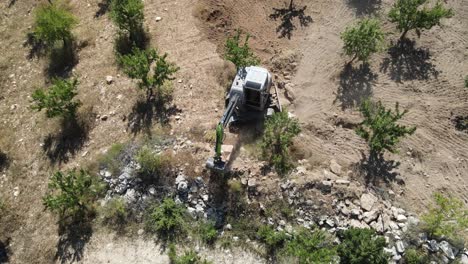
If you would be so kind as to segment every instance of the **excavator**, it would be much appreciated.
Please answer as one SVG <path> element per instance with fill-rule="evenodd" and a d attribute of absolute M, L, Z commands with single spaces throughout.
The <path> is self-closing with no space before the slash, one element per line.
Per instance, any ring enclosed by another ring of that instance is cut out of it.
<path fill-rule="evenodd" d="M 216 127 L 216 139 L 214 151 L 214 156 L 208 159 L 206 163 L 207 168 L 217 172 L 225 172 L 228 161 L 223 159 L 222 154 L 222 149 L 224 138 L 224 130 L 232 124 L 242 122 L 261 122 L 270 116 L 275 112 L 282 111 L 277 89 L 276 85 L 272 81 L 272 77 L 269 71 L 264 68 L 256 66 L 251 66 L 239 69 L 231 85 L 230 89 L 225 98 L 225 110 L 219 122 Z M 270 91 L 273 85 L 275 91 Z"/>

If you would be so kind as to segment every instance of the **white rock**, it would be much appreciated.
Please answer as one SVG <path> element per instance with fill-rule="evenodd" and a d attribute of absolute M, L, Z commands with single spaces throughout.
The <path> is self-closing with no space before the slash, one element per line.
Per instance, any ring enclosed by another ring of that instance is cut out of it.
<path fill-rule="evenodd" d="M 455 255 L 453 247 L 446 241 L 443 241 L 439 243 L 439 247 L 448 258 L 453 260 L 454 258 L 455 260 Z"/>
<path fill-rule="evenodd" d="M 402 223 L 408 222 L 407 221 L 407 217 L 405 215 L 401 214 L 398 214 L 396 218 L 397 222 Z"/>
<path fill-rule="evenodd" d="M 113 81 L 113 77 L 109 75 L 107 76 L 106 77 L 106 82 L 107 84 L 111 84 Z"/>
<path fill-rule="evenodd" d="M 19 187 L 14 187 L 13 190 L 13 196 L 16 197 L 20 194 Z"/>
<path fill-rule="evenodd" d="M 143 236 L 144 230 L 143 229 L 139 229 L 137 232 L 137 234 L 141 236 L 142 234 Z"/>
<path fill-rule="evenodd" d="M 468 255 L 464 254 L 462 254 L 460 261 L 461 264 L 468 264 Z"/>
<path fill-rule="evenodd" d="M 225 229 L 228 230 L 232 230 L 232 225 L 230 224 L 226 224 Z"/>
<path fill-rule="evenodd" d="M 373 195 L 369 193 L 366 193 L 362 195 L 360 199 L 360 204 L 363 209 L 367 211 L 370 211 L 374 205 L 377 200 L 377 198 Z"/>
<path fill-rule="evenodd" d="M 157 23 L 158 22 L 162 20 L 162 17 L 157 16 L 155 19 Z"/>
<path fill-rule="evenodd" d="M 405 249 L 405 246 L 403 242 L 404 241 L 398 240 L 395 245 L 396 247 L 397 252 L 401 254 L 404 253 Z"/>
<path fill-rule="evenodd" d="M 350 181 L 348 180 L 339 179 L 334 182 L 339 185 L 344 185 L 348 186 L 350 185 Z"/>
<path fill-rule="evenodd" d="M 330 162 L 330 170 L 334 173 L 338 175 L 341 175 L 341 166 L 335 161 L 337 160 L 332 159 Z"/>
<path fill-rule="evenodd" d="M 374 210 L 368 212 L 364 212 L 362 216 L 363 216 L 363 220 L 368 224 L 373 221 L 377 219 L 378 215 L 376 211 Z"/>

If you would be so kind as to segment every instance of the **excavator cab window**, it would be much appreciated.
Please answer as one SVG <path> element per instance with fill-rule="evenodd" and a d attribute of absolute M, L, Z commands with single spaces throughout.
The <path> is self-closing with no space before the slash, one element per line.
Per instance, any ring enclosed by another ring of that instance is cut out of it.
<path fill-rule="evenodd" d="M 261 98 L 260 91 L 255 90 L 247 88 L 245 90 L 245 94 L 246 104 L 250 106 L 256 107 L 260 107 L 261 102 Z"/>

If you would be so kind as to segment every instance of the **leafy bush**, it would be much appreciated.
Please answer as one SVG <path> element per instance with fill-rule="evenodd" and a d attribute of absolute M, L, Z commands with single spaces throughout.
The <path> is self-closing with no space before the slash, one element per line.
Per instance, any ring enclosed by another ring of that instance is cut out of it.
<path fill-rule="evenodd" d="M 49 182 L 49 192 L 43 198 L 43 203 L 50 211 L 58 213 L 61 220 L 70 217 L 79 217 L 83 216 L 87 213 L 93 211 L 93 203 L 105 188 L 100 181 L 95 177 L 90 176 L 85 170 L 81 169 L 78 171 L 74 169 L 63 173 L 59 171 L 52 175 L 51 176 Z"/>
<path fill-rule="evenodd" d="M 158 94 L 160 99 L 167 97 L 168 91 L 171 92 L 170 86 L 164 86 L 168 82 L 174 80 L 173 75 L 180 69 L 173 64 L 167 61 L 167 54 L 159 55 L 155 49 L 145 50 L 134 48 L 131 54 L 123 55 L 119 55 L 119 62 L 122 66 L 125 73 L 131 78 L 140 80 L 139 85 L 139 89 L 146 89 L 148 98 L 153 97 L 153 89 L 158 88 Z M 155 62 L 155 66 L 151 75 L 150 76 L 151 65 Z"/>
<path fill-rule="evenodd" d="M 35 38 L 39 40 L 47 43 L 49 47 L 53 46 L 59 41 L 63 42 L 64 47 L 69 47 L 73 38 L 71 31 L 73 27 L 77 24 L 77 20 L 71 13 L 61 6 L 54 4 L 40 6 L 36 12 L 34 34 Z"/>
<path fill-rule="evenodd" d="M 250 49 L 248 42 L 250 35 L 247 34 L 243 44 L 241 44 L 241 31 L 238 29 L 236 35 L 227 39 L 225 46 L 225 54 L 224 56 L 226 60 L 230 61 L 239 69 L 249 66 L 258 65 L 260 61 L 259 60 Z"/>
<path fill-rule="evenodd" d="M 107 152 L 102 155 L 98 158 L 98 165 L 105 168 L 109 169 L 111 172 L 115 174 L 119 172 L 122 165 L 120 159 L 120 157 L 123 152 L 125 148 L 125 145 L 120 143 L 114 143 L 107 151 Z"/>
<path fill-rule="evenodd" d="M 128 214 L 127 207 L 125 202 L 123 198 L 112 198 L 104 205 L 100 208 L 99 213 L 104 223 L 113 226 L 117 225 L 118 226 L 124 224 L 127 220 L 129 215 Z"/>
<path fill-rule="evenodd" d="M 430 29 L 436 25 L 440 25 L 440 20 L 443 18 L 449 18 L 453 16 L 453 11 L 450 9 L 446 9 L 441 2 L 437 2 L 434 8 L 420 7 L 428 1 L 426 0 L 397 0 L 390 11 L 389 14 L 390 21 L 397 24 L 397 28 L 402 34 L 400 39 L 404 39 L 408 31 L 415 29 L 418 35 L 419 36 L 422 29 Z"/>
<path fill-rule="evenodd" d="M 144 5 L 142 0 L 112 0 L 111 9 L 111 17 L 121 32 L 121 34 L 127 35 L 132 45 L 142 46 L 141 45 L 143 41 L 144 43 L 145 35 L 143 27 L 144 17 Z"/>
<path fill-rule="evenodd" d="M 176 250 L 174 245 L 172 243 L 169 247 L 169 251 L 168 254 L 170 261 L 171 264 L 208 264 L 212 263 L 205 260 L 198 256 L 198 255 L 195 251 L 191 250 L 187 251 L 182 255 L 181 256 L 177 256 Z"/>
<path fill-rule="evenodd" d="M 364 229 L 352 228 L 342 232 L 342 243 L 338 247 L 338 253 L 340 257 L 340 263 L 347 264 L 381 264 L 388 263 L 388 256 L 383 249 L 385 247 L 386 243 L 384 238 L 380 236 L 376 236 L 375 231 L 370 229 Z"/>
<path fill-rule="evenodd" d="M 299 263 L 332 263 L 336 256 L 336 249 L 334 245 L 333 247 L 333 242 L 332 238 L 326 231 L 318 230 L 311 231 L 302 227 L 301 229 L 293 234 L 291 239 L 286 244 L 285 248 L 281 254 L 283 255 L 290 256 L 297 259 Z"/>
<path fill-rule="evenodd" d="M 261 241 L 265 244 L 269 253 L 269 255 L 273 255 L 275 254 L 277 250 L 281 249 L 284 245 L 286 241 L 287 237 L 286 233 L 282 231 L 282 232 L 275 231 L 272 227 L 267 225 L 264 225 L 259 228 L 257 234 L 260 240 Z"/>
<path fill-rule="evenodd" d="M 292 167 L 290 159 L 289 148 L 293 143 L 293 138 L 299 134 L 301 130 L 297 120 L 289 117 L 287 111 L 283 110 L 283 112 L 274 113 L 270 118 L 266 120 L 263 138 L 261 145 L 263 157 L 267 159 L 272 164 L 273 164 L 278 173 L 283 174 L 287 173 Z"/>
<path fill-rule="evenodd" d="M 403 256 L 405 263 L 406 264 L 425 264 L 430 263 L 429 256 L 423 252 L 417 250 L 412 248 L 406 250 L 404 256 Z"/>
<path fill-rule="evenodd" d="M 399 104 L 396 102 L 395 113 L 390 109 L 385 108 L 380 101 L 376 103 L 366 100 L 361 104 L 360 111 L 364 118 L 364 121 L 360 123 L 359 127 L 357 128 L 356 133 L 367 141 L 372 153 L 380 153 L 386 150 L 395 153 L 396 151 L 395 146 L 400 140 L 400 138 L 414 133 L 417 127 L 409 127 L 402 125 L 398 125 L 396 122 L 402 118 L 408 111 L 406 110 L 402 112 L 399 111 Z"/>
<path fill-rule="evenodd" d="M 350 62 L 350 63 L 356 59 L 356 58 L 362 61 L 367 61 L 371 54 L 380 51 L 383 45 L 384 39 L 384 34 L 381 28 L 379 20 L 374 19 L 364 19 L 359 21 L 356 26 L 352 27 L 348 27 L 341 35 L 344 44 L 343 48 L 347 56 L 354 56 Z"/>
<path fill-rule="evenodd" d="M 148 225 L 149 230 L 156 233 L 165 239 L 173 239 L 179 234 L 183 232 L 185 228 L 185 208 L 175 203 L 174 199 L 166 198 L 160 205 L 151 209 L 149 214 Z"/>
<path fill-rule="evenodd" d="M 459 238 L 463 238 L 463 234 L 465 234 L 468 227 L 468 211 L 461 200 L 451 197 L 447 197 L 439 193 L 435 193 L 434 198 L 436 205 L 435 207 L 431 207 L 428 213 L 422 216 L 423 224 L 423 229 L 427 231 L 430 237 L 437 238 L 445 236 L 456 241 Z"/>
<path fill-rule="evenodd" d="M 136 159 L 140 166 L 139 173 L 143 175 L 152 176 L 158 176 L 166 174 L 170 168 L 170 160 L 166 158 L 162 155 L 154 153 L 149 147 L 143 146 L 137 154 Z"/>
<path fill-rule="evenodd" d="M 216 240 L 218 235 L 218 231 L 217 230 L 212 222 L 203 222 L 205 223 L 200 223 L 199 228 L 200 236 L 204 243 L 212 245 Z"/>
<path fill-rule="evenodd" d="M 51 118 L 58 116 L 62 116 L 66 118 L 74 118 L 76 113 L 76 109 L 82 104 L 77 100 L 73 100 L 77 94 L 76 87 L 78 83 L 77 79 L 72 80 L 58 79 L 53 79 L 52 84 L 47 90 L 39 89 L 35 90 L 32 95 L 33 104 L 30 108 L 37 111 L 41 111 L 42 109 L 46 109 L 46 117 Z"/>

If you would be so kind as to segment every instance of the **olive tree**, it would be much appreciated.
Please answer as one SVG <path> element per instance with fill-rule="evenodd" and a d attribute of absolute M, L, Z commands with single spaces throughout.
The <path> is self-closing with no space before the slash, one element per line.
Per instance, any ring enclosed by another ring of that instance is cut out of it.
<path fill-rule="evenodd" d="M 442 18 L 449 18 L 453 16 L 453 10 L 445 8 L 441 2 L 437 2 L 434 7 L 430 8 L 426 6 L 422 7 L 428 0 L 397 0 L 390 11 L 389 16 L 391 22 L 396 23 L 398 31 L 402 32 L 400 39 L 404 39 L 408 31 L 414 29 L 419 36 L 422 29 L 430 29 L 434 26 L 439 25 Z"/>
<path fill-rule="evenodd" d="M 45 89 L 38 89 L 33 92 L 32 97 L 33 104 L 30 108 L 34 110 L 40 111 L 44 109 L 46 110 L 46 117 L 51 118 L 61 116 L 67 119 L 75 117 L 77 108 L 82 104 L 79 100 L 74 100 L 74 98 L 77 94 L 76 88 L 78 83 L 77 79 L 68 80 L 62 79 L 53 79 L 52 84 L 49 88 Z"/>
<path fill-rule="evenodd" d="M 397 122 L 409 111 L 405 110 L 401 113 L 397 102 L 394 111 L 385 108 L 380 101 L 375 103 L 367 100 L 361 104 L 360 111 L 364 118 L 357 128 L 356 133 L 367 141 L 371 151 L 371 155 L 379 154 L 386 150 L 395 153 L 396 151 L 395 145 L 399 142 L 402 137 L 413 134 L 417 127 L 409 127 L 397 124 Z"/>
<path fill-rule="evenodd" d="M 250 35 L 247 34 L 242 44 L 241 38 L 242 32 L 238 29 L 236 33 L 233 37 L 229 37 L 226 41 L 225 48 L 225 52 L 224 56 L 226 60 L 231 61 L 236 66 L 238 70 L 245 67 L 254 65 L 258 65 L 260 61 L 254 54 L 251 50 L 248 44 L 249 39 Z"/>
<path fill-rule="evenodd" d="M 343 48 L 346 55 L 352 56 L 351 63 L 356 59 L 363 61 L 367 61 L 371 54 L 379 51 L 382 49 L 384 41 L 384 33 L 381 28 L 379 20 L 374 19 L 364 19 L 360 21 L 354 26 L 348 27 L 341 35 L 341 39 L 343 40 L 344 44 Z"/>
<path fill-rule="evenodd" d="M 273 164 L 278 173 L 283 174 L 288 172 L 292 167 L 289 148 L 293 143 L 294 137 L 298 135 L 301 130 L 297 119 L 290 118 L 287 111 L 283 110 L 284 111 L 275 113 L 266 121 L 263 139 L 261 144 L 263 157 L 267 159 L 272 164 Z"/>
<path fill-rule="evenodd" d="M 164 85 L 169 81 L 175 80 L 173 76 L 179 69 L 175 64 L 168 61 L 167 58 L 167 54 L 160 55 L 155 49 L 143 50 L 134 47 L 131 54 L 119 55 L 119 62 L 122 66 L 124 71 L 130 78 L 139 79 L 139 89 L 145 89 L 147 94 L 148 99 L 152 97 L 154 93 L 153 89 L 157 87 L 158 91 L 157 95 L 161 98 L 164 97 Z M 151 66 L 154 64 L 155 65 L 151 73 Z"/>
<path fill-rule="evenodd" d="M 142 0 L 112 0 L 111 7 L 111 17 L 119 29 L 121 33 L 127 35 L 129 40 L 131 44 L 135 45 L 139 45 L 143 42 L 145 37 L 143 28 L 144 16 L 144 5 Z"/>
<path fill-rule="evenodd" d="M 96 177 L 92 177 L 89 173 L 82 169 L 78 170 L 74 169 L 64 173 L 60 171 L 53 174 L 50 178 L 48 186 L 50 191 L 43 197 L 43 203 L 46 208 L 53 212 L 58 213 L 61 220 L 63 220 L 68 217 L 78 217 L 83 216 L 92 209 L 92 204 L 103 190 L 104 187 Z"/>
<path fill-rule="evenodd" d="M 34 34 L 35 38 L 46 43 L 49 47 L 53 47 L 56 44 L 61 41 L 63 45 L 64 49 L 70 48 L 73 38 L 71 31 L 73 27 L 77 24 L 77 19 L 67 10 L 62 6 L 58 4 L 52 3 L 49 5 L 43 5 L 39 7 L 35 15 L 35 19 Z"/>

